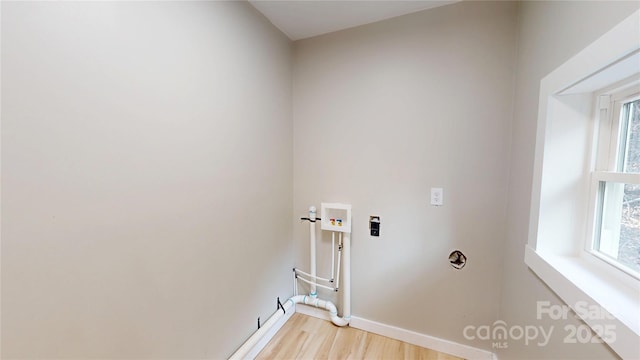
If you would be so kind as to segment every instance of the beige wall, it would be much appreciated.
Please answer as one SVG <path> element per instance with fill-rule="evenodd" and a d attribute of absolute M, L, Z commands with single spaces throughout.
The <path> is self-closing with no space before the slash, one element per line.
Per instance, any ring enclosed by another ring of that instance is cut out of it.
<path fill-rule="evenodd" d="M 2 2 L 2 358 L 224 358 L 254 332 L 258 315 L 265 319 L 275 310 L 275 298 L 291 295 L 292 138 L 290 42 L 246 2 L 78 2 L 64 3 Z"/>
<path fill-rule="evenodd" d="M 227 356 L 254 330 L 257 315 L 264 319 L 274 311 L 274 298 L 290 296 L 290 264 L 308 266 L 307 224 L 291 219 L 305 215 L 307 206 L 325 201 L 348 202 L 354 205 L 353 262 L 353 315 L 488 349 L 491 342 L 465 340 L 462 331 L 465 325 L 491 325 L 497 318 L 518 325 L 536 324 L 535 303 L 539 300 L 559 301 L 522 262 L 528 226 L 538 87 L 541 78 L 638 7 L 637 3 L 585 2 L 464 2 L 298 42 L 291 58 L 290 43 L 245 2 L 77 3 L 2 3 L 2 357 L 219 358 Z M 604 345 L 563 345 L 563 323 L 554 322 L 556 329 L 551 345 L 543 348 L 511 341 L 499 358 L 603 358 L 616 356 Z M 468 266 L 458 271 L 448 266 L 447 255 L 456 248 L 468 255 Z M 369 238 L 367 228 L 368 215 L 382 216 L 382 237 Z M 445 188 L 445 205 L 438 209 L 428 204 L 430 187 Z M 327 274 L 329 244 L 326 237 L 319 244 L 320 275 Z"/>
<path fill-rule="evenodd" d="M 516 38 L 516 4 L 509 2 L 464 2 L 294 43 L 294 215 L 304 215 L 308 206 L 323 201 L 353 203 L 352 270 L 352 315 L 488 349 L 490 344 L 465 340 L 462 329 L 469 324 L 491 324 L 497 316 L 505 229 L 507 183 Z M 296 264 L 306 267 L 308 263 L 307 225 L 294 221 Z M 457 248 L 468 256 L 468 266 L 457 271 L 448 264 L 448 254 Z M 430 187 L 444 187 L 445 205 L 438 208 L 429 205 Z M 368 215 L 381 215 L 381 238 L 368 237 Z M 330 252 L 330 244 L 325 236 L 319 251 Z M 329 268 L 319 266 L 320 275 L 328 274 Z"/>
<path fill-rule="evenodd" d="M 536 316 L 536 301 L 549 301 L 553 304 L 561 304 L 560 300 L 527 268 L 523 261 L 525 245 L 528 237 L 529 214 L 539 90 L 539 83 L 542 78 L 630 14 L 640 6 L 637 2 L 576 2 L 526 1 L 521 4 L 519 14 L 519 46 L 514 118 L 512 128 L 512 144 L 510 166 L 507 235 L 503 283 L 499 318 L 510 324 L 526 325 L 551 326 L 555 328 L 550 345 L 546 347 L 524 346 L 522 342 L 512 341 L 507 349 L 498 352 L 499 358 L 555 358 L 559 359 L 612 358 L 616 356 L 606 345 L 592 344 L 563 344 L 567 332 L 563 329 L 566 324 L 581 325 L 575 321 L 537 321 Z"/>

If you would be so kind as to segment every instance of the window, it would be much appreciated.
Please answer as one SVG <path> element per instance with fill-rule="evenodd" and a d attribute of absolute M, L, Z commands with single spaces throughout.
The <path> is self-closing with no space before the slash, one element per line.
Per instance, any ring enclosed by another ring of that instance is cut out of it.
<path fill-rule="evenodd" d="M 631 82 L 624 90 L 606 91 L 598 96 L 599 114 L 599 127 L 597 139 L 595 168 L 592 174 L 592 196 L 596 201 L 592 202 L 595 207 L 593 222 L 593 235 L 588 241 L 588 250 L 596 256 L 635 277 L 640 279 L 640 90 L 637 82 Z"/>
<path fill-rule="evenodd" d="M 525 263 L 543 281 L 596 333 L 604 326 L 615 328 L 615 339 L 604 336 L 603 340 L 622 358 L 640 358 L 640 258 L 640 123 L 640 38 L 637 30 L 640 26 L 640 10 L 638 10 L 546 76 L 541 80 L 528 243 L 525 249 Z M 605 320 L 588 314 L 579 315 L 577 304 L 587 304 L 606 311 L 613 316 Z"/>

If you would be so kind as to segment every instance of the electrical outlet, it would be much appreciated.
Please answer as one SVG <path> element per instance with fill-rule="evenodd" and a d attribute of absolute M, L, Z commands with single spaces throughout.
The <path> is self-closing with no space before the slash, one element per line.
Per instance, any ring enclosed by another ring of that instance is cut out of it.
<path fill-rule="evenodd" d="M 436 206 L 442 206 L 443 204 L 443 188 L 431 188 L 431 205 Z"/>

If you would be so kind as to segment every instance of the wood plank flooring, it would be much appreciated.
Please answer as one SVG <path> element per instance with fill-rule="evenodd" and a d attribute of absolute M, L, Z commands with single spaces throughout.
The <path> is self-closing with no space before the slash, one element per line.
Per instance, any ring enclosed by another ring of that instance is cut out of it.
<path fill-rule="evenodd" d="M 275 359 L 396 359 L 459 360 L 459 358 L 449 355 L 350 327 L 337 327 L 330 322 L 305 315 L 296 312 L 291 318 L 279 331 L 256 358 L 257 360 Z"/>

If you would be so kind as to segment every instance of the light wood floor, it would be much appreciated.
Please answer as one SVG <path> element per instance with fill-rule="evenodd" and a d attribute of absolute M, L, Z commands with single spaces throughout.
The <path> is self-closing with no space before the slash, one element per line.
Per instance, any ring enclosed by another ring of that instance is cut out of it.
<path fill-rule="evenodd" d="M 416 359 L 459 360 L 459 358 L 432 350 L 420 347 L 389 338 L 350 327 L 337 327 L 330 322 L 301 314 L 296 312 L 288 322 L 284 325 L 256 358 L 260 360 L 267 359 L 388 359 Z"/>

